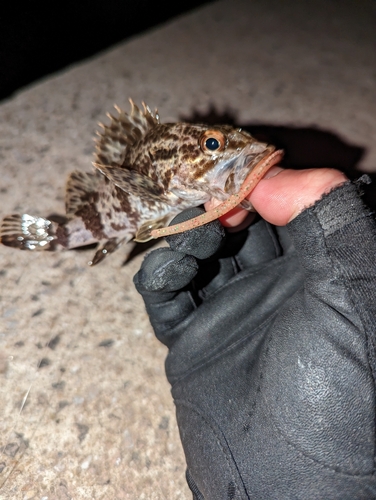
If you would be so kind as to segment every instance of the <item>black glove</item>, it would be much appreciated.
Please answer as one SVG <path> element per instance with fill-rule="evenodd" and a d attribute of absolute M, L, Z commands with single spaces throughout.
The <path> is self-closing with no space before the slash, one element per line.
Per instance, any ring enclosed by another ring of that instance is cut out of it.
<path fill-rule="evenodd" d="M 188 466 L 187 479 L 195 500 L 282 499 L 376 499 L 375 454 L 376 224 L 371 214 L 364 207 L 353 184 L 347 183 L 333 191 L 301 214 L 284 228 L 277 228 L 261 220 L 240 233 L 224 235 L 218 222 L 169 238 L 170 249 L 159 249 L 148 255 L 134 281 L 143 298 L 157 337 L 170 348 L 165 367 L 176 405 L 178 424 Z"/>

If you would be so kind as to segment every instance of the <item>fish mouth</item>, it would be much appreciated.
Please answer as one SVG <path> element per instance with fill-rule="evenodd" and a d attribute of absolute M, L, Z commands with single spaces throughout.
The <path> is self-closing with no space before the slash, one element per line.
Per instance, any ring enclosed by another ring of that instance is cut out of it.
<path fill-rule="evenodd" d="M 213 172 L 210 182 L 210 192 L 213 201 L 216 200 L 223 201 L 233 194 L 238 193 L 244 181 L 255 166 L 264 158 L 274 152 L 276 148 L 272 145 L 264 143 L 253 143 L 246 146 L 238 155 L 233 158 L 219 162 Z"/>

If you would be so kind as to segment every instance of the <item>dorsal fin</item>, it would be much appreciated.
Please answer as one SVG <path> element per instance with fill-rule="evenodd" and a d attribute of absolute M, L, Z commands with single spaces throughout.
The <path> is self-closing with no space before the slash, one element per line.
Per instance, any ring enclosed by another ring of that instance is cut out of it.
<path fill-rule="evenodd" d="M 110 166 L 121 166 L 124 160 L 126 154 L 127 148 L 131 147 L 135 142 L 145 135 L 148 130 L 159 124 L 159 116 L 157 110 L 153 114 L 148 106 L 143 102 L 143 111 L 141 111 L 130 98 L 131 110 L 129 114 L 120 109 L 119 107 L 115 106 L 118 116 L 116 117 L 110 114 L 106 115 L 110 118 L 110 125 L 99 124 L 103 130 L 96 133 L 99 137 L 95 140 L 96 144 L 95 163 Z"/>

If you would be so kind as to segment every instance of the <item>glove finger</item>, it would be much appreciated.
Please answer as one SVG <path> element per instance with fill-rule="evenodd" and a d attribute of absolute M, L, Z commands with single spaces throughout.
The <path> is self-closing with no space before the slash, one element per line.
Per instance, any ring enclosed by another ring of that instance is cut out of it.
<path fill-rule="evenodd" d="M 144 291 L 157 292 L 175 292 L 185 287 L 193 279 L 197 272 L 198 266 L 196 259 L 192 256 L 165 248 L 160 248 L 148 254 L 145 258 L 138 273 L 136 275 L 137 286 Z"/>
<path fill-rule="evenodd" d="M 197 273 L 198 265 L 195 258 L 166 248 L 160 248 L 146 256 L 139 271 L 134 277 L 134 283 L 138 292 L 142 295 L 149 317 L 157 338 L 170 348 L 173 342 L 172 331 L 173 327 L 183 321 L 196 307 L 189 291 L 186 287 Z"/>
<path fill-rule="evenodd" d="M 172 249 L 188 254 L 193 255 L 198 259 L 199 271 L 194 280 L 193 286 L 196 301 L 206 298 L 211 291 L 214 291 L 225 282 L 232 278 L 237 271 L 237 267 L 232 258 L 221 259 L 222 249 L 226 240 L 226 232 L 218 219 L 207 224 L 182 233 L 165 237 Z M 170 224 L 177 224 L 185 221 L 204 213 L 203 209 L 196 207 L 184 211 L 173 220 Z"/>
<path fill-rule="evenodd" d="M 216 253 L 222 245 L 226 234 L 224 228 L 217 219 L 207 224 L 176 235 L 167 236 L 166 240 L 172 249 L 195 257 L 202 260 L 210 257 Z M 171 221 L 170 225 L 181 223 L 206 212 L 201 208 L 196 207 L 186 210 L 179 214 Z"/>

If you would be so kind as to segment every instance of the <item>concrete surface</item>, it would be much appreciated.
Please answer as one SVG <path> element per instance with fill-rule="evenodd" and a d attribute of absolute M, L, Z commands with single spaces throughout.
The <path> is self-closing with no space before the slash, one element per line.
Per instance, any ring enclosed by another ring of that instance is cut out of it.
<path fill-rule="evenodd" d="M 375 3 L 370 0 L 333 0 L 279 1 L 222 0 L 206 6 L 35 85 L 0 106 L 0 179 L 1 215 L 19 211 L 37 214 L 63 213 L 64 180 L 71 169 L 90 169 L 92 142 L 96 124 L 115 103 L 126 109 L 128 96 L 158 108 L 163 121 L 177 120 L 180 116 L 204 115 L 213 106 L 219 114 L 232 113 L 237 123 L 324 131 L 364 152 L 357 166 L 368 171 L 376 171 L 376 52 Z M 166 351 L 154 338 L 141 301 L 130 281 L 140 264 L 142 255 L 123 267 L 124 252 L 120 250 L 93 269 L 86 266 L 93 250 L 35 254 L 0 247 L 0 499 L 78 500 L 85 499 L 191 499 L 184 478 L 184 461 L 163 365 Z"/>

